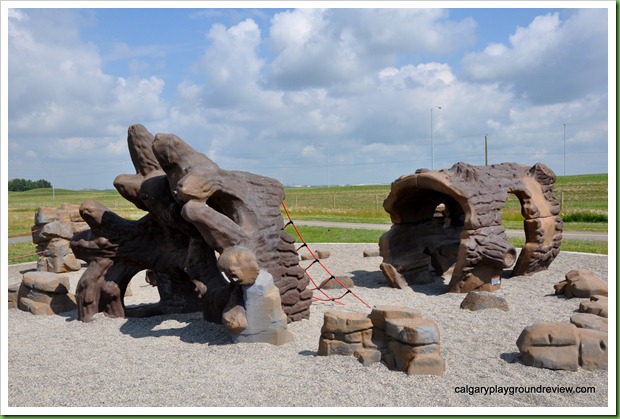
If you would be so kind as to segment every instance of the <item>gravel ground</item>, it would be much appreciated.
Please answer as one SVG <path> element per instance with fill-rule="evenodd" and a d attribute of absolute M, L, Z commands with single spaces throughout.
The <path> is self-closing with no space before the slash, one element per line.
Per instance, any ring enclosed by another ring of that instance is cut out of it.
<path fill-rule="evenodd" d="M 118 412 L 117 407 L 124 413 L 211 414 L 215 413 L 376 414 L 466 413 L 464 409 L 436 409 L 454 407 L 510 407 L 502 412 L 513 414 L 523 411 L 513 407 L 536 408 L 535 412 L 561 413 L 610 412 L 592 407 L 615 406 L 615 391 L 609 392 L 607 371 L 554 371 L 522 365 L 515 342 L 524 327 L 540 321 L 567 321 L 577 311 L 580 300 L 553 296 L 553 286 L 571 269 L 590 269 L 606 282 L 608 277 L 608 256 L 562 252 L 547 271 L 528 276 L 504 279 L 498 294 L 506 298 L 510 307 L 508 312 L 492 309 L 473 312 L 459 308 L 464 294 L 442 293 L 448 280 L 402 290 L 390 288 L 378 268 L 381 257 L 362 258 L 362 250 L 377 248 L 371 244 L 319 244 L 311 248 L 331 250 L 331 257 L 322 261 L 335 276 L 349 275 L 356 284 L 352 291 L 370 305 L 396 305 L 412 307 L 439 324 L 442 354 L 447 365 L 444 376 L 412 376 L 389 370 L 381 363 L 365 367 L 350 356 L 316 356 L 324 312 L 332 310 L 370 312 L 352 293 L 341 300 L 342 304 L 317 302 L 312 305 L 310 319 L 288 325 L 296 341 L 280 346 L 265 344 L 233 344 L 224 326 L 206 323 L 199 314 L 168 315 L 142 319 L 113 319 L 97 316 L 94 322 L 87 324 L 76 321 L 76 311 L 48 317 L 36 316 L 14 309 L 8 311 L 8 393 L 2 396 L 11 413 L 32 412 L 18 407 L 98 407 L 91 414 Z M 595 394 L 519 394 L 517 386 L 545 386 L 594 387 Z M 127 305 L 158 301 L 156 289 L 146 284 L 142 273 L 131 281 L 132 296 L 126 298 Z M 514 394 L 460 394 L 455 387 L 505 386 L 518 391 Z M 21 281 L 21 272 L 32 268 L 32 264 L 10 266 L 9 283 Z M 610 351 L 615 355 L 615 317 L 610 314 Z M 309 271 L 317 283 L 329 277 L 315 264 Z M 144 409 L 149 407 L 200 407 L 192 410 Z M 70 274 L 73 292 L 81 272 Z M 615 371 L 614 355 L 610 356 L 610 371 Z M 341 290 L 333 290 L 331 296 L 341 295 Z M 609 382 L 615 383 L 615 372 Z"/>

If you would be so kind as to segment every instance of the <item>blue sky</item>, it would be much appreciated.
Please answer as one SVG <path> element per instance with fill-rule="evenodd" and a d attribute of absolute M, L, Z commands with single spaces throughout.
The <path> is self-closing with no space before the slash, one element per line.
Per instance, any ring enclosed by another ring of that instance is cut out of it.
<path fill-rule="evenodd" d="M 381 2 L 372 3 L 376 8 L 328 8 L 332 3 L 320 3 L 326 9 L 197 8 L 210 3 L 191 2 L 192 8 L 147 9 L 87 8 L 90 3 L 70 2 L 71 8 L 41 9 L 24 7 L 27 2 L 2 2 L 2 24 L 7 32 L 3 72 L 8 88 L 8 110 L 3 109 L 8 127 L 8 178 L 49 179 L 57 188 L 111 188 L 115 175 L 133 172 L 126 147 L 126 127 L 139 122 L 153 132 L 173 132 L 226 169 L 244 170 L 273 177 L 288 185 L 388 183 L 419 168 L 448 168 L 458 161 L 479 165 L 484 163 L 484 136 L 489 135 L 489 163 L 513 161 L 525 164 L 545 163 L 559 175 L 609 172 L 608 155 L 615 155 L 615 127 L 609 127 L 610 108 L 615 116 L 615 96 L 610 97 L 608 66 L 616 63 L 608 44 L 616 29 L 607 27 L 615 2 L 544 2 L 510 3 L 514 8 L 418 8 L 415 2 L 402 2 L 403 9 L 384 9 Z M 531 8 L 538 4 L 555 8 Z"/>

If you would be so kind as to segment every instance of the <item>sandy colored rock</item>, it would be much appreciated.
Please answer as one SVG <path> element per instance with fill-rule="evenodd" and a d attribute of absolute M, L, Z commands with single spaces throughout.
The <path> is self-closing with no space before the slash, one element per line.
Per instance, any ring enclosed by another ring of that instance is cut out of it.
<path fill-rule="evenodd" d="M 404 276 L 392 265 L 384 262 L 380 264 L 380 269 L 383 273 L 389 285 L 394 288 L 398 288 L 402 289 L 407 288 L 408 284 Z"/>
<path fill-rule="evenodd" d="M 362 348 L 364 349 L 359 349 L 355 351 L 353 355 L 362 365 L 367 366 L 381 361 L 381 353 L 378 349 Z"/>
<path fill-rule="evenodd" d="M 76 300 L 74 294 L 49 294 L 52 296 L 49 303 L 32 300 L 23 296 L 18 299 L 18 307 L 20 310 L 29 312 L 35 315 L 53 315 L 75 310 L 77 306 Z"/>
<path fill-rule="evenodd" d="M 27 287 L 51 293 L 65 294 L 69 292 L 70 286 L 69 278 L 65 275 L 61 275 L 49 272 L 30 271 L 32 272 L 26 272 L 23 276 L 22 283 Z"/>
<path fill-rule="evenodd" d="M 322 356 L 337 355 L 343 355 L 352 356 L 356 353 L 364 349 L 364 346 L 360 343 L 348 343 L 337 340 L 333 340 L 327 339 L 321 337 L 319 341 L 318 354 Z"/>
<path fill-rule="evenodd" d="M 404 343 L 416 346 L 419 345 L 439 344 L 439 330 L 437 324 L 433 320 L 421 318 L 405 319 L 393 319 L 385 320 L 385 334 Z"/>
<path fill-rule="evenodd" d="M 485 291 L 470 291 L 466 296 L 461 303 L 460 308 L 475 311 L 492 308 L 496 308 L 505 311 L 509 310 L 508 304 L 505 298 L 493 293 Z"/>
<path fill-rule="evenodd" d="M 582 368 L 590 371 L 599 370 L 606 370 L 608 367 L 608 333 L 597 330 L 579 328 L 578 332 L 580 340 L 579 349 L 579 363 Z"/>
<path fill-rule="evenodd" d="M 362 254 L 363 254 L 363 257 L 378 257 L 380 256 L 380 252 L 379 249 L 365 249 Z"/>
<path fill-rule="evenodd" d="M 371 329 L 373 326 L 371 321 L 366 314 L 359 312 L 341 312 L 331 311 L 324 314 L 324 323 L 321 330 L 322 333 L 326 332 L 339 333 L 349 333 Z"/>
<path fill-rule="evenodd" d="M 315 253 L 318 259 L 327 259 L 331 256 L 331 252 L 327 250 L 320 249 L 317 249 Z"/>
<path fill-rule="evenodd" d="M 408 366 L 407 373 L 409 375 L 435 375 L 442 376 L 444 373 L 446 368 L 445 364 L 445 360 L 441 358 L 438 354 L 422 354 L 414 357 Z"/>
<path fill-rule="evenodd" d="M 255 254 L 248 248 L 241 246 L 234 246 L 224 250 L 218 259 L 217 264 L 219 269 L 226 274 L 229 279 L 242 285 L 250 285 L 255 282 L 260 270 Z"/>
<path fill-rule="evenodd" d="M 570 322 L 580 328 L 590 329 L 608 332 L 608 319 L 594 314 L 588 313 L 579 313 L 574 315 L 570 317 Z"/>
<path fill-rule="evenodd" d="M 572 270 L 567 273 L 564 280 L 554 285 L 555 294 L 562 294 L 568 298 L 588 298 L 595 295 L 608 296 L 608 288 L 607 284 L 595 275 L 592 271 L 580 269 L 582 270 Z"/>
<path fill-rule="evenodd" d="M 562 370 L 577 371 L 579 364 L 579 337 L 576 325 L 566 322 L 542 322 L 529 326 L 524 329 L 516 342 L 520 352 L 522 360 L 525 365 L 556 370 Z"/>
<path fill-rule="evenodd" d="M 340 276 L 335 278 L 329 278 L 323 281 L 319 286 L 320 289 L 336 289 L 345 288 L 349 289 L 354 287 L 355 284 L 351 278 L 347 276 Z"/>
<path fill-rule="evenodd" d="M 375 328 L 383 332 L 385 328 L 385 320 L 408 319 L 415 319 L 423 317 L 421 313 L 413 308 L 407 307 L 388 305 L 378 305 L 373 308 L 369 316 Z"/>
<path fill-rule="evenodd" d="M 608 318 L 608 297 L 597 295 L 593 295 L 595 296 L 591 296 L 589 300 L 580 302 L 579 311 L 581 312 L 594 314 L 603 317 Z"/>
<path fill-rule="evenodd" d="M 17 308 L 18 298 L 18 292 L 20 288 L 21 284 L 19 283 L 13 283 L 8 286 L 8 309 Z"/>

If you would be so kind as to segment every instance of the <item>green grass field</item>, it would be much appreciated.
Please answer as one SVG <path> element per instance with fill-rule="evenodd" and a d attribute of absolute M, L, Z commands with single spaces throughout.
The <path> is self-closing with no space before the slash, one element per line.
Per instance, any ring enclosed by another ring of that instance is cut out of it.
<path fill-rule="evenodd" d="M 389 216 L 383 209 L 383 201 L 389 193 L 390 185 L 350 186 L 337 187 L 287 188 L 285 203 L 294 220 L 311 220 L 390 224 Z M 25 192 L 8 192 L 8 237 L 29 235 L 34 222 L 34 215 L 39 207 L 57 208 L 62 204 L 80 204 L 88 199 L 96 200 L 124 218 L 137 219 L 145 214 L 120 196 L 116 190 L 90 191 L 75 191 L 56 189 L 52 195 L 52 189 L 38 189 Z M 558 177 L 554 191 L 563 205 L 561 215 L 566 231 L 606 232 L 608 227 L 608 174 Z M 302 227 L 304 238 L 309 242 L 359 242 L 376 243 L 381 232 L 369 230 Z M 506 229 L 523 229 L 523 221 L 520 211 L 520 205 L 516 197 L 510 195 L 501 216 Z M 572 241 L 563 240 L 561 249 L 591 253 L 607 253 L 607 243 Z M 36 260 L 36 255 L 21 259 L 16 257 L 35 252 L 33 243 L 9 244 L 10 264 Z"/>
<path fill-rule="evenodd" d="M 371 186 L 318 187 L 304 188 L 287 188 L 285 203 L 292 215 L 298 219 L 329 221 L 391 224 L 389 216 L 383 209 L 383 200 L 389 195 L 390 185 L 375 185 Z M 564 222 L 566 230 L 581 231 L 606 232 L 608 225 L 608 174 L 557 177 L 554 193 L 563 206 L 560 215 Z M 516 196 L 510 194 L 502 211 L 503 226 L 509 229 L 523 229 L 523 219 L 520 204 Z"/>

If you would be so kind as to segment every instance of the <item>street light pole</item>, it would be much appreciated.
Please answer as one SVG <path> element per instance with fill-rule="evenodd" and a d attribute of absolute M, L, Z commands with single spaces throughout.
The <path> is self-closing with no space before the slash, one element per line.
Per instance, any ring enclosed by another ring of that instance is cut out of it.
<path fill-rule="evenodd" d="M 488 134 L 485 134 L 485 166 L 488 166 L 488 142 L 487 138 Z"/>
<path fill-rule="evenodd" d="M 328 188 L 332 187 L 331 186 L 330 174 L 329 163 L 329 149 L 327 145 L 319 144 L 319 147 L 324 147 L 326 151 L 327 165 L 327 170 L 328 184 Z"/>
<path fill-rule="evenodd" d="M 433 110 L 436 109 L 442 109 L 441 106 L 436 106 L 431 108 L 431 124 L 430 128 L 431 140 L 431 170 L 434 170 L 434 151 L 433 132 Z"/>

